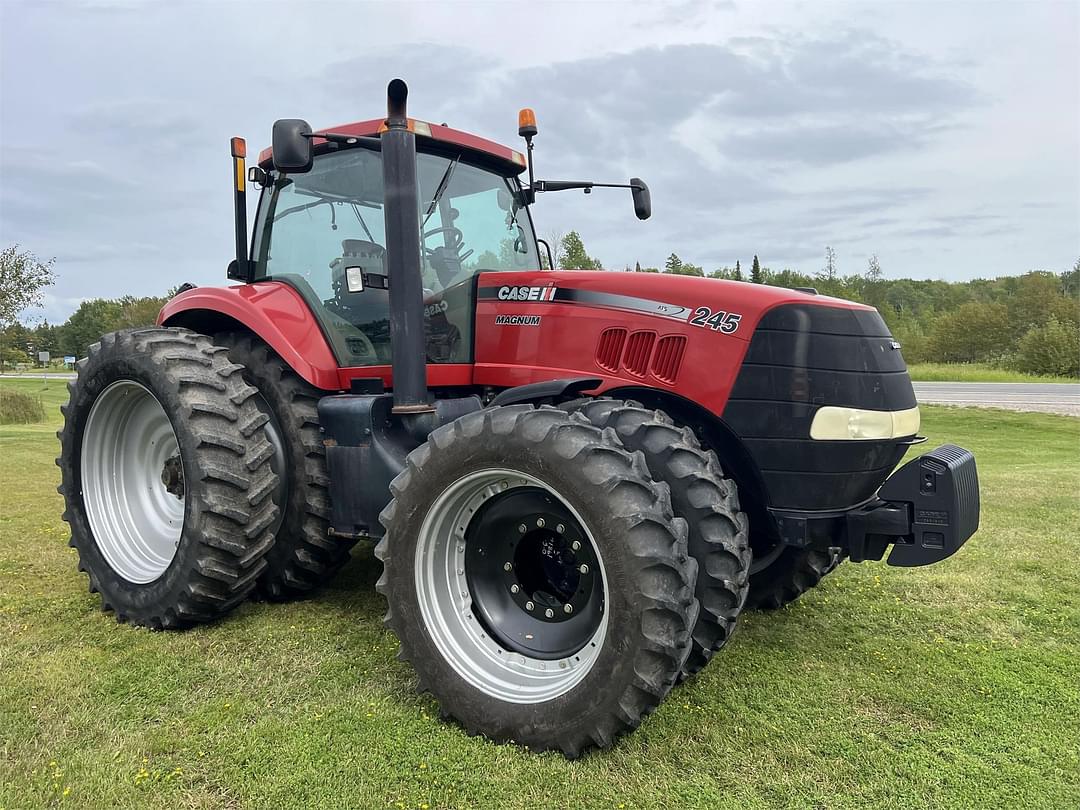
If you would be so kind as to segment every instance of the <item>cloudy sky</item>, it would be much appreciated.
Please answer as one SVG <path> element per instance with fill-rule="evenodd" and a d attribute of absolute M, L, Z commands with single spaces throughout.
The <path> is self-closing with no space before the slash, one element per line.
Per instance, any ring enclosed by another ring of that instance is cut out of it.
<path fill-rule="evenodd" d="M 958 279 L 1070 267 L 1080 254 L 1080 6 L 1075 2 L 691 2 L 293 3 L 0 0 L 0 239 L 55 259 L 58 279 L 41 314 L 62 321 L 85 297 L 159 294 L 178 283 L 221 284 L 232 247 L 228 137 L 243 134 L 253 150 L 266 145 L 274 118 L 302 117 L 319 127 L 382 115 L 387 81 L 397 75 L 409 81 L 411 114 L 517 146 L 516 111 L 527 104 L 538 114 L 537 176 L 618 181 L 640 174 L 652 187 L 654 217 L 643 224 L 634 218 L 629 198 L 617 192 L 542 196 L 533 215 L 541 235 L 576 228 L 607 268 L 661 264 L 670 251 L 709 270 L 759 255 L 764 266 L 814 272 L 822 266 L 825 244 L 836 248 L 840 272 L 861 272 L 876 253 L 887 276 Z"/>

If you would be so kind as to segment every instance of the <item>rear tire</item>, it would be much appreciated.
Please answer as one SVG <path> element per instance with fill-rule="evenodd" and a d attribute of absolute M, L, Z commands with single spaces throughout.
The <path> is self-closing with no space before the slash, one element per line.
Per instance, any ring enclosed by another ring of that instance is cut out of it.
<path fill-rule="evenodd" d="M 103 610 L 115 612 L 117 620 L 159 629 L 178 628 L 220 617 L 250 594 L 265 566 L 263 558 L 274 542 L 273 528 L 278 512 L 271 495 L 278 481 L 269 464 L 273 450 L 265 435 L 266 417 L 255 404 L 256 391 L 242 380 L 241 367 L 230 362 L 225 349 L 214 345 L 210 338 L 183 329 L 150 328 L 106 334 L 77 365 L 78 376 L 70 385 L 58 460 L 66 506 L 63 518 L 71 526 L 71 544 L 78 552 L 80 570 L 88 573 L 91 592 L 100 592 Z"/>
<path fill-rule="evenodd" d="M 762 569 L 751 574 L 749 592 L 745 606 L 750 609 L 775 610 L 794 601 L 805 593 L 818 585 L 822 578 L 834 570 L 844 558 L 840 553 L 829 550 L 789 547 L 782 550 L 774 561 Z"/>
<path fill-rule="evenodd" d="M 701 608 L 693 633 L 693 648 L 683 668 L 683 677 L 698 673 L 730 638 L 747 595 L 750 558 L 747 515 L 740 510 L 736 484 L 724 476 L 715 453 L 703 450 L 691 430 L 675 426 L 665 413 L 644 408 L 639 403 L 608 399 L 586 399 L 567 403 L 562 408 L 582 413 L 597 427 L 614 429 L 625 447 L 632 452 L 641 451 L 653 478 L 669 485 L 674 513 L 687 521 L 689 553 L 697 560 L 699 569 L 695 593 Z"/>
<path fill-rule="evenodd" d="M 329 537 L 330 517 L 329 476 L 318 418 L 317 403 L 324 393 L 305 382 L 291 367 L 254 335 L 243 333 L 222 333 L 215 340 L 228 347 L 230 359 L 243 366 L 244 379 L 258 390 L 260 403 L 270 417 L 271 440 L 280 448 L 279 470 L 284 482 L 275 497 L 283 513 L 273 547 L 266 557 L 267 568 L 259 580 L 257 594 L 275 602 L 308 596 L 311 591 L 329 581 L 350 560 L 350 553 L 355 541 Z"/>
<path fill-rule="evenodd" d="M 410 661 L 418 674 L 418 690 L 433 693 L 445 716 L 454 717 L 471 733 L 576 757 L 588 746 L 606 747 L 652 712 L 672 687 L 689 652 L 698 606 L 693 594 L 697 565 L 687 552 L 685 522 L 673 517 L 667 487 L 652 480 L 641 456 L 627 452 L 613 434 L 557 409 L 521 405 L 485 409 L 434 430 L 427 442 L 409 455 L 406 468 L 390 485 L 394 498 L 380 517 L 387 532 L 375 550 L 385 569 L 376 587 L 389 601 L 385 623 L 401 640 L 400 659 Z M 573 570 L 586 558 L 599 567 L 581 572 L 558 598 L 578 601 L 578 608 L 565 617 L 549 596 L 562 588 L 565 563 Z M 534 534 L 544 557 L 521 557 Z M 540 501 L 539 513 L 517 505 Z M 552 609 L 552 617 L 538 618 L 543 608 Z M 568 646 L 560 647 L 552 640 L 557 634 Z"/>

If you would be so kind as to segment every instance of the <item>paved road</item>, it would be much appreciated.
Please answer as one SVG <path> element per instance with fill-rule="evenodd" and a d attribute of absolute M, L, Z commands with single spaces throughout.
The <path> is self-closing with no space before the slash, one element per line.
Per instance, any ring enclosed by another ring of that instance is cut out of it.
<path fill-rule="evenodd" d="M 1021 411 L 1035 411 L 1080 416 L 1080 384 L 1024 383 L 969 383 L 947 382 L 914 382 L 914 386 L 917 399 L 921 403 L 929 403 L 1002 408 Z"/>

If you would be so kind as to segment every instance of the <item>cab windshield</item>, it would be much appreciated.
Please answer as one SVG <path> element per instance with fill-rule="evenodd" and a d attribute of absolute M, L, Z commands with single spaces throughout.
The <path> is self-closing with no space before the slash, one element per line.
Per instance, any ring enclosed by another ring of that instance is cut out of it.
<path fill-rule="evenodd" d="M 295 286 L 317 315 L 342 366 L 382 365 L 390 362 L 389 305 L 386 271 L 381 154 L 362 147 L 320 155 L 309 173 L 293 175 L 274 174 L 261 199 L 254 240 L 256 280 L 280 280 Z M 533 231 L 526 209 L 520 208 L 517 181 L 466 162 L 459 157 L 417 153 L 417 165 L 428 362 L 439 363 L 471 362 L 475 292 L 474 275 L 482 271 L 539 269 L 540 265 Z"/>

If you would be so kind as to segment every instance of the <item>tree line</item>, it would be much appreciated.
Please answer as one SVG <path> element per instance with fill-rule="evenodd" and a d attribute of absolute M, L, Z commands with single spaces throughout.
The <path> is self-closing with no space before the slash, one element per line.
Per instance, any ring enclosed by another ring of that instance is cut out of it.
<path fill-rule="evenodd" d="M 1031 373 L 1080 377 L 1080 260 L 1066 272 L 1035 270 L 1020 275 L 958 282 L 886 278 L 877 256 L 871 256 L 863 273 L 841 274 L 836 252 L 827 246 L 821 269 L 811 275 L 790 269 L 773 271 L 754 256 L 748 271 L 739 262 L 709 271 L 671 252 L 663 267 L 626 266 L 624 271 L 688 275 L 792 288 L 814 288 L 821 294 L 865 303 L 877 308 L 902 347 L 906 362 L 984 363 Z M 16 316 L 26 307 L 40 304 L 42 291 L 52 282 L 52 262 L 41 262 L 16 246 L 0 251 L 0 367 L 34 363 L 40 351 L 48 351 L 53 358 L 85 356 L 88 346 L 106 332 L 154 324 L 159 310 L 172 295 L 171 291 L 160 297 L 127 297 L 83 301 L 67 321 L 56 326 L 45 321 L 33 326 L 21 323 Z M 588 254 L 578 232 L 550 236 L 557 269 L 600 269 L 601 262 Z"/>
<path fill-rule="evenodd" d="M 906 362 L 983 363 L 1030 373 L 1080 377 L 1080 259 L 1066 272 L 1034 270 L 1021 275 L 953 282 L 939 280 L 887 279 L 877 255 L 870 257 L 862 273 L 841 274 L 836 250 L 827 245 L 821 268 L 812 274 L 786 269 L 775 271 L 763 265 L 756 254 L 748 271 L 743 269 L 741 261 L 709 271 L 671 252 L 662 268 L 641 265 L 625 266 L 624 271 L 676 274 L 755 283 L 788 288 L 814 288 L 818 293 L 868 304 L 877 309 L 902 347 Z M 602 263 L 588 255 L 579 235 L 572 231 L 558 239 L 557 267 L 568 269 L 598 269 Z"/>

